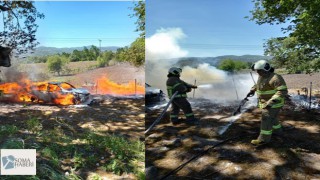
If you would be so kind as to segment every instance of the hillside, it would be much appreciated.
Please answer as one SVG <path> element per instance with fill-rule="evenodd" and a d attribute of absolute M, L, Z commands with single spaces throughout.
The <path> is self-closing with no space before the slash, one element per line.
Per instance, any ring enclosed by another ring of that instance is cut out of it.
<path fill-rule="evenodd" d="M 41 46 L 37 48 L 36 48 L 34 52 L 33 51 L 32 56 L 40 56 L 51 55 L 65 52 L 66 53 L 71 53 L 75 50 L 83 50 L 84 47 L 79 47 L 63 48 L 49 47 Z M 109 47 L 101 47 L 101 51 L 116 51 L 116 50 L 121 47 L 111 46 L 107 46 Z M 87 46 L 87 48 L 90 48 L 92 46 Z"/>
<path fill-rule="evenodd" d="M 272 58 L 268 56 L 252 55 L 245 55 L 241 56 L 229 55 L 224 55 L 226 56 L 208 57 L 186 57 L 178 59 L 168 60 L 171 61 L 176 61 L 175 67 L 176 66 L 181 67 L 186 66 L 197 67 L 199 64 L 206 63 L 210 64 L 212 66 L 217 66 L 221 60 L 228 59 L 237 60 L 247 62 L 255 62 L 262 59 L 270 60 Z"/>

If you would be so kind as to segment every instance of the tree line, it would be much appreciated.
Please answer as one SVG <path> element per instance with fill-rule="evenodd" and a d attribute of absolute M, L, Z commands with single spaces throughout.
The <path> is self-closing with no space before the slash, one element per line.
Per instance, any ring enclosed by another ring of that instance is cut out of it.
<path fill-rule="evenodd" d="M 100 63 L 100 67 L 107 65 L 107 63 L 111 60 L 113 60 L 121 62 L 129 62 L 137 66 L 139 66 L 143 64 L 143 62 L 140 54 L 139 51 L 135 51 L 136 48 L 140 48 L 136 46 L 141 46 L 140 42 L 136 42 L 137 40 L 129 47 L 118 48 L 115 52 L 114 52 L 110 50 L 104 51 L 99 51 L 101 50 L 97 47 L 93 45 L 90 47 L 84 47 L 83 50 L 79 50 L 75 49 L 72 53 L 68 53 L 64 52 L 52 55 L 38 56 L 29 56 L 27 59 L 27 63 L 44 63 L 48 62 L 49 59 L 54 56 L 57 56 L 69 62 L 90 61 L 97 61 Z"/>
<path fill-rule="evenodd" d="M 56 62 L 52 64 L 61 64 L 69 62 L 86 61 L 98 61 L 100 67 L 104 66 L 112 59 L 119 61 L 129 62 L 134 65 L 137 66 L 144 64 L 145 58 L 145 5 L 144 1 L 134 2 L 133 13 L 129 17 L 137 17 L 137 21 L 135 23 L 137 26 L 135 31 L 140 32 L 139 37 L 127 47 L 120 48 L 115 52 L 110 51 L 100 52 L 100 49 L 95 46 L 91 46 L 89 49 L 84 47 L 83 51 L 75 50 L 71 53 L 65 53 L 54 55 L 39 57 L 30 57 L 27 62 L 37 62 L 35 63 L 44 62 Z M 3 31 L 0 31 L 0 42 L 2 46 L 9 47 L 16 50 L 17 54 L 23 54 L 29 52 L 29 50 L 33 50 L 39 43 L 37 41 L 35 36 L 38 26 L 36 22 L 37 19 L 42 19 L 45 17 L 43 13 L 38 12 L 33 1 L 0 1 L 0 11 L 3 16 Z M 23 21 L 20 19 L 26 19 Z"/>
<path fill-rule="evenodd" d="M 97 61 L 99 67 L 104 67 L 109 65 L 110 61 L 119 62 L 128 62 L 136 66 L 140 66 L 144 64 L 144 52 L 140 49 L 144 49 L 144 40 L 139 38 L 132 43 L 130 47 L 119 48 L 114 52 L 110 50 L 104 51 L 100 51 L 100 49 L 94 45 L 89 48 L 85 47 L 81 50 L 75 50 L 71 53 L 64 52 L 52 55 L 40 56 L 31 56 L 27 58 L 27 63 L 48 63 L 48 69 L 52 72 L 57 72 L 59 75 L 64 66 L 70 62 L 91 61 Z"/>

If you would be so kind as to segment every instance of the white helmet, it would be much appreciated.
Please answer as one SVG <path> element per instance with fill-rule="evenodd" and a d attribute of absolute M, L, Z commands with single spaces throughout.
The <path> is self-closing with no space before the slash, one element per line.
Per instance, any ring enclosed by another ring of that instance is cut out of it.
<path fill-rule="evenodd" d="M 251 69 L 254 70 L 259 70 L 270 71 L 271 69 L 271 67 L 269 63 L 265 60 L 260 60 L 258 61 L 251 66 Z"/>
<path fill-rule="evenodd" d="M 181 70 L 183 69 L 175 67 L 171 67 L 168 72 L 168 73 L 176 75 L 181 75 L 179 74 L 183 71 Z"/>

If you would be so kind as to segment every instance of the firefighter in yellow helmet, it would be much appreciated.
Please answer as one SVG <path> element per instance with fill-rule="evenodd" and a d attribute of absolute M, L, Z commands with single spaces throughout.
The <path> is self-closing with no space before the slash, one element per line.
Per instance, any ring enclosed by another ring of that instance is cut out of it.
<path fill-rule="evenodd" d="M 180 123 L 178 115 L 179 115 L 180 108 L 181 109 L 182 109 L 186 118 L 186 119 L 185 123 L 194 125 L 198 123 L 198 119 L 195 118 L 190 104 L 187 99 L 187 94 L 189 91 L 190 93 L 192 88 L 197 88 L 197 86 L 189 84 L 180 79 L 180 73 L 182 72 L 182 68 L 173 67 L 169 69 L 167 77 L 168 77 L 166 84 L 169 98 L 171 98 L 173 94 L 177 91 L 178 91 L 178 93 L 175 97 L 172 102 L 172 108 L 170 116 L 170 119 L 173 124 L 177 124 Z"/>
<path fill-rule="evenodd" d="M 261 124 L 259 137 L 257 139 L 250 141 L 254 145 L 259 145 L 264 144 L 270 142 L 272 133 L 278 133 L 282 132 L 282 127 L 277 117 L 280 110 L 284 105 L 285 97 L 288 93 L 286 84 L 282 76 L 278 74 L 274 73 L 274 70 L 266 60 L 260 60 L 252 65 L 252 70 L 256 70 L 259 76 L 258 79 L 257 84 L 252 87 L 248 95 L 253 96 L 256 91 L 258 98 L 258 105 L 262 112 Z"/>

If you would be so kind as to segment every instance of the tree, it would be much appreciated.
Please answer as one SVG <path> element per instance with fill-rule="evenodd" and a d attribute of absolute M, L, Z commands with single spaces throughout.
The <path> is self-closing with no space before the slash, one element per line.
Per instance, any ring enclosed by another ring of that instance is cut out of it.
<path fill-rule="evenodd" d="M 219 64 L 218 69 L 224 70 L 225 71 L 232 72 L 239 71 L 239 70 L 248 68 L 246 62 L 238 61 L 230 59 L 226 59 L 222 60 Z"/>
<path fill-rule="evenodd" d="M 117 50 L 116 57 L 117 61 L 126 61 L 131 63 L 136 66 L 139 66 L 144 64 L 145 60 L 145 42 L 144 44 L 145 38 L 145 2 L 143 1 L 138 1 L 140 2 L 136 3 L 134 9 L 133 7 L 134 14 L 131 15 L 131 17 L 137 16 L 137 20 L 136 22 L 137 26 L 136 31 L 140 31 L 140 37 L 135 40 L 130 46 L 131 47 L 125 47 Z"/>
<path fill-rule="evenodd" d="M 62 59 L 59 55 L 56 55 L 48 57 L 47 63 L 49 71 L 54 73 L 57 72 L 58 74 L 58 76 L 60 76 L 60 72 L 61 72 L 64 66 L 67 62 Z"/>
<path fill-rule="evenodd" d="M 103 53 L 103 54 L 97 58 L 99 68 L 100 67 L 105 67 L 110 60 L 114 57 L 114 53 L 111 51 L 106 51 L 104 52 Z"/>
<path fill-rule="evenodd" d="M 120 62 L 122 61 L 126 61 L 128 58 L 128 53 L 127 53 L 129 48 L 126 46 L 127 47 L 119 48 L 117 50 L 115 56 L 115 60 Z"/>
<path fill-rule="evenodd" d="M 273 38 L 269 40 L 265 44 L 265 52 L 271 56 L 273 56 L 273 60 L 272 60 L 274 67 L 278 68 L 282 67 L 287 69 L 289 73 L 300 73 L 304 71 L 307 73 L 310 73 L 318 71 L 320 67 L 319 64 L 319 59 L 318 57 L 314 57 L 312 50 L 304 46 L 297 48 L 296 49 L 297 39 L 293 37 L 288 37 L 286 38 Z"/>
<path fill-rule="evenodd" d="M 128 55 L 129 53 L 128 61 L 135 65 L 136 66 L 141 66 L 145 61 L 145 39 L 143 38 L 137 38 L 131 45 L 129 49 Z"/>
<path fill-rule="evenodd" d="M 38 26 L 36 23 L 37 18 L 41 19 L 45 18 L 43 14 L 38 12 L 34 5 L 32 1 L 25 0 L 27 1 L 0 1 L 0 12 L 2 12 L 3 26 L 3 30 L 0 34 L 0 44 L 11 48 L 16 50 L 18 54 L 24 53 L 31 49 L 33 49 L 38 43 L 36 40 L 35 34 L 37 30 Z M 23 21 L 23 23 L 20 22 Z"/>
<path fill-rule="evenodd" d="M 96 60 L 97 58 L 100 54 L 101 53 L 99 48 L 93 45 L 89 48 L 91 49 L 89 50 L 92 57 L 91 61 L 92 60 Z"/>
<path fill-rule="evenodd" d="M 288 36 L 275 38 L 268 40 L 265 44 L 265 54 L 268 55 L 274 56 L 274 61 L 282 61 L 277 64 L 285 64 L 287 68 L 294 65 L 299 65 L 299 69 L 306 71 L 308 73 L 314 72 L 319 70 L 320 40 L 320 1 L 316 0 L 277 1 L 263 0 L 253 0 L 255 7 L 251 12 L 252 16 L 250 20 L 256 21 L 257 24 L 278 24 L 289 23 L 282 31 L 289 34 Z"/>
<path fill-rule="evenodd" d="M 81 56 L 83 56 L 81 51 L 77 50 L 73 50 L 73 51 L 69 58 L 71 62 L 74 62 L 81 61 L 83 57 Z"/>
<path fill-rule="evenodd" d="M 137 26 L 136 31 L 140 31 L 141 32 L 140 35 L 141 38 L 145 38 L 145 1 L 138 1 L 140 2 L 136 3 L 134 9 L 133 7 L 134 14 L 131 15 L 131 17 L 137 16 L 136 17 L 138 18 L 135 24 L 137 24 Z"/>

